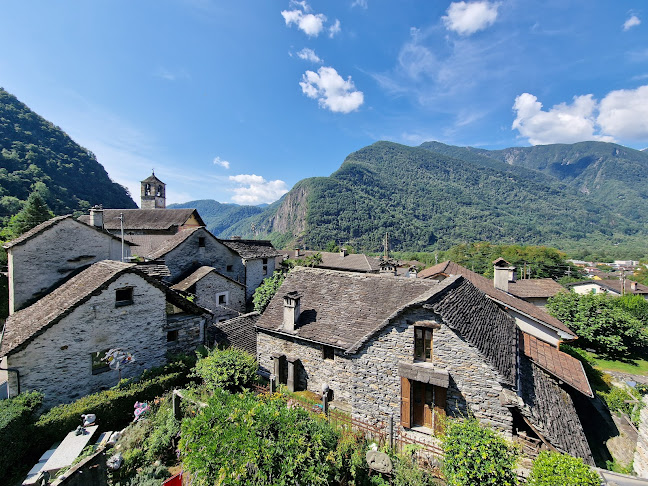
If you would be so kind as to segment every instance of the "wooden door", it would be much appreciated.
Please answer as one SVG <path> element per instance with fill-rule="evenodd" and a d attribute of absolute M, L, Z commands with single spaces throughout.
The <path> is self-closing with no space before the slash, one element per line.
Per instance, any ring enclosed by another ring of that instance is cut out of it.
<path fill-rule="evenodd" d="M 413 384 L 413 406 L 412 404 L 413 414 L 412 421 L 414 425 L 424 425 L 425 421 L 426 389 L 426 385 L 423 383 L 414 381 Z"/>

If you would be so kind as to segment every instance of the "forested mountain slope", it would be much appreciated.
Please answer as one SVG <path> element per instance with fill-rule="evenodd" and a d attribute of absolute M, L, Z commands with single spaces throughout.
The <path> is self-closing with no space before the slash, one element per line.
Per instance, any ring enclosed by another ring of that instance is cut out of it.
<path fill-rule="evenodd" d="M 80 146 L 61 130 L 32 111 L 12 95 L 0 87 L 0 226 L 12 215 L 19 211 L 38 181 L 43 182 L 47 189 L 41 191 L 50 209 L 56 214 L 63 214 L 86 209 L 95 204 L 102 204 L 107 208 L 133 208 L 137 207 L 124 187 L 112 181 L 103 167 L 92 153 Z"/>
<path fill-rule="evenodd" d="M 168 205 L 169 208 L 193 208 L 197 209 L 200 215 L 207 225 L 207 229 L 216 236 L 220 236 L 223 231 L 242 220 L 263 212 L 265 208 L 253 206 L 220 203 L 214 200 L 196 200 L 184 203 Z"/>
<path fill-rule="evenodd" d="M 623 240 L 645 245 L 638 236 L 646 234 L 643 226 L 617 210 L 540 171 L 520 167 L 474 152 L 471 157 L 458 158 L 444 155 L 423 147 L 410 147 L 389 142 L 378 142 L 349 155 L 339 169 L 329 177 L 307 179 L 299 182 L 288 194 L 261 214 L 250 218 L 225 231 L 226 235 L 269 236 L 279 245 L 294 243 L 314 248 L 324 248 L 329 241 L 348 242 L 362 250 L 380 250 L 385 233 L 389 232 L 392 249 L 419 250 L 448 247 L 458 243 L 485 240 L 504 243 L 547 244 L 559 247 Z"/>

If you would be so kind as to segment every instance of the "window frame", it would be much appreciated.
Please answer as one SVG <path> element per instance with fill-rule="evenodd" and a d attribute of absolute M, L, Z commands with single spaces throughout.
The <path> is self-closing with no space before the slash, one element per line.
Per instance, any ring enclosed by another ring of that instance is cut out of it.
<path fill-rule="evenodd" d="M 430 326 L 414 326 L 414 360 L 420 362 L 432 362 L 434 357 L 433 349 L 434 337 L 434 328 Z M 419 333 L 421 333 L 421 337 L 419 337 Z"/>
<path fill-rule="evenodd" d="M 124 287 L 115 289 L 115 307 L 120 307 L 130 305 L 132 305 L 134 301 L 134 287 L 130 286 L 128 287 Z M 127 292 L 128 296 L 128 299 L 119 298 L 119 292 Z"/>
<path fill-rule="evenodd" d="M 229 291 L 225 291 L 225 292 L 218 293 L 216 294 L 217 304 L 222 306 L 226 306 L 229 305 Z M 224 297 L 224 303 L 220 303 L 221 297 Z"/>
<path fill-rule="evenodd" d="M 167 330 L 167 344 L 174 344 L 178 342 L 179 338 L 179 330 L 177 329 Z M 170 339 L 173 335 L 175 339 Z"/>

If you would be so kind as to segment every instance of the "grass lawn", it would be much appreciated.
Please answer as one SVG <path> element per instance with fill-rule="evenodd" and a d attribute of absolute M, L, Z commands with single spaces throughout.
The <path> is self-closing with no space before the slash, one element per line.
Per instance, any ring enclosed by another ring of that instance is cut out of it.
<path fill-rule="evenodd" d="M 629 362 L 608 360 L 598 357 L 594 353 L 585 352 L 592 360 L 596 367 L 597 367 L 604 371 L 614 371 L 631 374 L 648 376 L 648 360 L 636 359 Z"/>

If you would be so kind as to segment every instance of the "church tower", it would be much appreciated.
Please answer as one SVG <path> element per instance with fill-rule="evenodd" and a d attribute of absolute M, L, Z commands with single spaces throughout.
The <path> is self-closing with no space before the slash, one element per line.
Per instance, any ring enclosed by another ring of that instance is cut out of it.
<path fill-rule="evenodd" d="M 141 181 L 141 209 L 165 209 L 166 205 L 165 194 L 165 184 L 157 178 L 153 172 L 151 176 Z"/>

